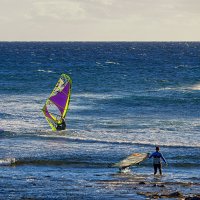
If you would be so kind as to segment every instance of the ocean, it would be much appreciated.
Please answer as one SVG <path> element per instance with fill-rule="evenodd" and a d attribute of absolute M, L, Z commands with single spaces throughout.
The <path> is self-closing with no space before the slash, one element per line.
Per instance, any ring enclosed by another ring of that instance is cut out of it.
<path fill-rule="evenodd" d="M 174 192 L 178 190 L 185 195 L 191 195 L 199 193 L 200 189 L 200 73 L 200 42 L 194 42 L 0 42 L 0 162 L 0 199 L 120 199 L 144 199 L 148 198 L 142 193 L 149 191 L 162 192 L 162 187 L 152 187 L 163 183 L 165 190 Z M 60 132 L 52 132 L 41 111 L 44 104 L 62 73 L 68 74 L 72 79 L 72 94 L 66 120 L 67 130 Z M 155 152 L 155 146 L 159 146 L 169 166 L 163 165 L 163 176 L 154 178 L 153 173 L 152 160 L 148 159 L 139 165 L 133 167 L 126 173 L 119 173 L 118 169 L 109 166 L 135 152 Z"/>

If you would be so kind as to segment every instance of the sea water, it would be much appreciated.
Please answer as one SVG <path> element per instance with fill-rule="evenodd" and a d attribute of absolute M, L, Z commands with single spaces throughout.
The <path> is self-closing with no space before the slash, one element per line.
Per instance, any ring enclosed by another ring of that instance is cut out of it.
<path fill-rule="evenodd" d="M 132 188 L 127 189 L 127 183 L 141 176 L 153 181 L 153 175 L 152 160 L 147 160 L 138 166 L 131 168 L 132 173 L 119 174 L 118 169 L 109 167 L 114 163 L 135 152 L 153 152 L 158 144 L 168 163 L 168 167 L 163 167 L 163 181 L 181 182 L 198 185 L 190 189 L 190 193 L 199 191 L 200 169 L 200 43 L 184 42 L 149 42 L 145 43 L 141 42 L 0 42 L 0 49 L 0 191 L 0 199 L 23 199 L 27 198 L 40 199 L 145 199 Z M 52 132 L 41 111 L 44 104 L 62 73 L 68 74 L 72 79 L 72 92 L 70 104 L 66 120 L 67 130 L 60 132 Z"/>

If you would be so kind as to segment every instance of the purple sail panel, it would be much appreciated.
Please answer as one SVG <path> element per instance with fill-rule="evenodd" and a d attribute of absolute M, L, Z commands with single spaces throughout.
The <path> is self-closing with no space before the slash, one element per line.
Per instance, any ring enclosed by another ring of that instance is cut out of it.
<path fill-rule="evenodd" d="M 50 100 L 57 106 L 61 113 L 62 114 L 63 114 L 66 103 L 66 102 L 68 98 L 70 87 L 70 83 L 66 83 L 68 84 L 65 86 L 61 92 L 59 92 L 54 96 L 50 97 Z"/>
<path fill-rule="evenodd" d="M 66 86 L 63 88 L 62 92 L 66 94 L 68 98 L 70 87 L 70 83 L 68 82 Z"/>

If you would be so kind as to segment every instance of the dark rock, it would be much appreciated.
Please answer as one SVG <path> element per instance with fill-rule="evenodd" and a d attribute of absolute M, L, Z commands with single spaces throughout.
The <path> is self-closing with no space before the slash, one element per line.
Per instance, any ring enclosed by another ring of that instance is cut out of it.
<path fill-rule="evenodd" d="M 190 197 L 186 197 L 185 200 L 200 200 L 200 196 L 198 195 L 199 196 Z"/>
<path fill-rule="evenodd" d="M 164 198 L 183 198 L 183 194 L 177 191 L 178 192 L 175 192 L 167 194 L 162 194 L 160 195 L 156 192 L 138 192 L 137 194 L 141 195 L 145 195 L 145 196 L 153 199 Z M 185 199 L 188 200 L 200 200 L 200 199 Z"/>
<path fill-rule="evenodd" d="M 138 195 L 143 195 L 148 196 L 152 194 L 149 192 L 137 192 Z"/>
<path fill-rule="evenodd" d="M 169 194 L 163 194 L 160 196 L 164 197 L 173 198 L 178 198 L 183 197 L 183 194 L 177 191 L 178 192 L 174 192 Z"/>
<path fill-rule="evenodd" d="M 168 195 L 171 197 L 183 197 L 183 194 L 177 191 L 178 192 L 175 192 Z"/>
<path fill-rule="evenodd" d="M 159 187 L 165 187 L 165 185 L 161 184 L 163 185 L 159 185 Z"/>
<path fill-rule="evenodd" d="M 151 198 L 156 199 L 160 198 L 161 197 L 157 194 L 155 194 L 151 196 Z"/>
<path fill-rule="evenodd" d="M 142 181 L 140 182 L 138 183 L 140 184 L 146 184 L 146 183 Z"/>
<path fill-rule="evenodd" d="M 159 196 L 157 192 L 137 192 L 137 194 L 147 196 L 145 197 L 155 198 L 159 198 Z"/>

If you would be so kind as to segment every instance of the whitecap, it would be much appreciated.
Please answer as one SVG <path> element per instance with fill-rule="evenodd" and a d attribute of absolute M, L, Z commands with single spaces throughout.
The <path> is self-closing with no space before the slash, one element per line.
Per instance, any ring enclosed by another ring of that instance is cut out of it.
<path fill-rule="evenodd" d="M 200 90 L 200 83 L 198 83 L 193 85 L 189 87 L 188 88 L 188 89 L 195 90 Z"/>
<path fill-rule="evenodd" d="M 107 61 L 104 63 L 109 64 L 119 65 L 119 63 L 117 62 L 111 61 Z"/>
<path fill-rule="evenodd" d="M 5 159 L 0 159 L 0 166 L 9 166 L 15 163 L 16 161 L 16 159 L 14 158 L 3 158 Z"/>
<path fill-rule="evenodd" d="M 49 73 L 54 73 L 54 72 L 50 70 L 45 70 L 39 69 L 36 71 L 40 72 Z"/>

